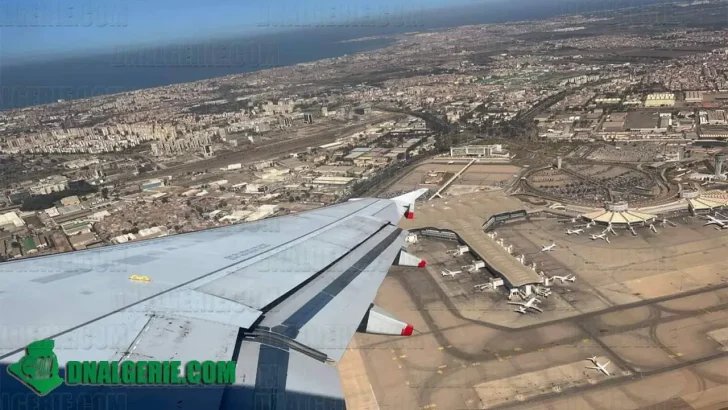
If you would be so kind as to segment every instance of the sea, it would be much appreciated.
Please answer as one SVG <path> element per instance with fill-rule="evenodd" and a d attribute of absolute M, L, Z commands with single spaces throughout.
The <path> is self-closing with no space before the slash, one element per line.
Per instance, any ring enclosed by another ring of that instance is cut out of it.
<path fill-rule="evenodd" d="M 394 43 L 391 35 L 412 32 L 422 32 L 466 25 L 543 19 L 561 15 L 588 13 L 598 16 L 599 12 L 625 7 L 644 6 L 671 0 L 493 0 L 488 2 L 482 1 L 466 6 L 390 15 L 339 24 L 312 24 L 305 27 L 298 27 L 283 20 L 269 22 L 280 29 L 280 33 L 222 39 L 190 44 L 174 44 L 148 48 L 135 48 L 121 47 L 104 54 L 0 66 L 0 111 L 56 102 L 195 81 L 330 58 L 379 49 Z"/>

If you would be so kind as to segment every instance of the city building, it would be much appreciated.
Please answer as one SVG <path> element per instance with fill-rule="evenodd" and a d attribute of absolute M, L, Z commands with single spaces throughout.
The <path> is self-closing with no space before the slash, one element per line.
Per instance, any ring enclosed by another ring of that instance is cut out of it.
<path fill-rule="evenodd" d="M 44 195 L 49 194 L 54 192 L 58 192 L 66 190 L 69 186 L 69 182 L 67 177 L 58 175 L 41 180 L 38 184 L 33 185 L 28 188 L 31 194 L 36 195 Z"/>
<path fill-rule="evenodd" d="M 84 249 L 89 245 L 99 242 L 98 238 L 96 236 L 93 232 L 86 232 L 88 233 L 83 233 L 71 236 L 69 238 L 71 245 L 75 250 L 80 250 Z"/>
<path fill-rule="evenodd" d="M 687 91 L 685 94 L 685 101 L 689 103 L 699 103 L 703 101 L 703 96 L 704 92 L 702 91 Z"/>
<path fill-rule="evenodd" d="M 450 149 L 450 156 L 455 157 L 464 157 L 468 156 L 485 157 L 491 157 L 495 156 L 508 157 L 508 153 L 503 150 L 502 144 L 496 144 L 492 145 L 480 145 L 474 146 L 452 147 Z"/>
<path fill-rule="evenodd" d="M 72 222 L 62 225 L 61 227 L 65 234 L 69 236 L 88 233 L 92 231 L 92 224 L 89 222 Z"/>
<path fill-rule="evenodd" d="M 707 112 L 707 123 L 710 125 L 726 125 L 728 122 L 726 116 L 725 110 L 711 110 Z"/>
<path fill-rule="evenodd" d="M 143 190 L 150 190 L 161 187 L 165 186 L 164 180 L 156 178 L 158 179 L 151 179 L 144 182 L 139 187 Z"/>
<path fill-rule="evenodd" d="M 8 212 L 4 214 L 0 214 L 0 227 L 8 229 L 12 229 L 19 228 L 25 226 L 25 222 L 14 212 Z"/>
<path fill-rule="evenodd" d="M 655 220 L 657 216 L 642 212 L 630 210 L 627 202 L 616 202 L 612 203 L 605 203 L 605 209 L 581 215 L 581 217 L 587 220 L 601 224 L 624 228 L 633 224 L 644 224 L 649 223 Z"/>
<path fill-rule="evenodd" d="M 645 99 L 645 107 L 671 107 L 675 105 L 675 93 L 655 93 L 653 94 L 648 94 Z"/>
<path fill-rule="evenodd" d="M 352 184 L 355 180 L 355 178 L 347 177 L 324 176 L 315 178 L 312 182 L 314 185 L 321 186 L 339 186 L 343 187 Z"/>
<path fill-rule="evenodd" d="M 60 203 L 64 206 L 78 205 L 80 204 L 80 200 L 77 196 L 73 195 L 75 196 L 70 196 L 62 198 Z"/>

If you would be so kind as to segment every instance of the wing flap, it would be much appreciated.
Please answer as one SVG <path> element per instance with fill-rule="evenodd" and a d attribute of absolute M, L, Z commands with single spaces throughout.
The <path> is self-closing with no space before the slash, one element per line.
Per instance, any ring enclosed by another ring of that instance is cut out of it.
<path fill-rule="evenodd" d="M 404 242 L 406 232 L 389 225 L 382 229 L 311 282 L 266 314 L 260 328 L 294 341 L 316 351 L 333 360 L 339 360 L 342 356 L 373 300 L 380 285 Z"/>
<path fill-rule="evenodd" d="M 346 410 L 339 374 L 336 368 L 281 345 L 265 343 L 261 343 L 255 340 L 244 340 L 237 359 L 236 384 L 226 389 L 220 409 L 309 409 Z"/>
<path fill-rule="evenodd" d="M 300 343 L 312 347 L 325 354 L 331 359 L 337 361 L 341 360 L 349 344 L 376 295 L 380 286 L 398 253 L 407 234 L 399 232 L 395 240 L 385 248 L 375 249 L 376 258 L 368 265 L 346 286 L 337 295 L 332 295 L 333 299 L 304 325 L 295 340 Z"/>

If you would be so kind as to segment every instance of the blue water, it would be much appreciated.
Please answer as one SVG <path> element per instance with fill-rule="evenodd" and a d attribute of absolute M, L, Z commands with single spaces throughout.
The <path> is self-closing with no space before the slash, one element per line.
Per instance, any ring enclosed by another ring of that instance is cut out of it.
<path fill-rule="evenodd" d="M 50 103 L 60 99 L 69 100 L 212 78 L 280 66 L 285 66 L 382 48 L 392 43 L 391 39 L 350 42 L 344 40 L 417 31 L 423 31 L 463 25 L 541 19 L 563 14 L 594 12 L 635 4 L 633 0 L 615 0 L 611 2 L 592 0 L 497 0 L 465 7 L 422 12 L 406 16 L 397 16 L 391 20 L 377 19 L 366 23 L 335 27 L 288 27 L 289 31 L 273 35 L 212 41 L 195 45 L 173 45 L 144 50 L 120 48 L 107 54 L 0 67 L 0 110 Z M 640 6 L 669 0 L 639 0 Z"/>
<path fill-rule="evenodd" d="M 393 40 L 379 40 L 343 43 L 322 40 L 313 35 L 303 39 L 290 38 L 255 41 L 244 39 L 189 46 L 168 46 L 145 50 L 117 49 L 114 54 L 54 61 L 49 63 L 37 63 L 0 68 L 0 109 L 10 109 L 54 102 L 60 99 L 69 100 L 212 78 L 280 66 L 284 66 L 381 48 L 390 44 Z"/>

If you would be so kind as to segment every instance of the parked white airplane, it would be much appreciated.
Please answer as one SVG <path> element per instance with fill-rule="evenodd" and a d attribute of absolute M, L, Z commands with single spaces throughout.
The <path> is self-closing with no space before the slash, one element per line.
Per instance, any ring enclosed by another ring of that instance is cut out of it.
<path fill-rule="evenodd" d="M 585 227 L 588 229 L 589 228 L 595 225 L 595 222 L 593 221 L 591 221 L 587 223 Z"/>
<path fill-rule="evenodd" d="M 463 272 L 461 270 L 455 271 L 451 271 L 447 269 L 445 269 L 445 270 L 441 272 L 442 276 L 449 276 L 453 278 L 455 278 L 456 275 Z"/>
<path fill-rule="evenodd" d="M 535 304 L 540 303 L 540 300 L 534 297 L 530 298 L 527 302 L 510 302 L 509 300 L 508 304 L 514 305 L 518 305 L 521 307 L 517 309 L 520 310 L 533 309 L 539 312 L 543 312 L 544 311 Z"/>
<path fill-rule="evenodd" d="M 604 239 L 607 243 L 611 243 L 610 242 L 606 232 L 601 233 L 603 234 L 596 235 L 592 234 L 591 237 L 592 240 L 600 239 Z"/>
<path fill-rule="evenodd" d="M 567 229 L 566 234 L 569 235 L 574 234 L 578 235 L 584 231 L 583 229 L 574 229 L 576 230 Z"/>
<path fill-rule="evenodd" d="M 709 221 L 704 224 L 704 226 L 711 225 L 717 225 L 721 227 L 722 228 L 728 228 L 728 220 L 726 220 L 718 219 L 712 216 L 708 215 L 705 219 Z"/>
<path fill-rule="evenodd" d="M 575 275 L 568 275 L 566 276 L 553 276 L 549 279 L 552 280 L 560 280 L 562 284 L 563 283 L 567 281 L 574 282 L 575 282 Z"/>
<path fill-rule="evenodd" d="M 542 249 L 541 252 L 550 251 L 554 248 L 556 247 L 556 246 L 555 242 L 552 242 L 552 244 L 548 246 L 542 245 Z"/>
<path fill-rule="evenodd" d="M 515 310 L 515 312 L 523 314 L 527 314 L 528 312 L 526 308 L 522 306 Z"/>
<path fill-rule="evenodd" d="M 592 358 L 587 358 L 596 366 L 587 366 L 588 369 L 592 369 L 597 370 L 603 373 L 608 376 L 611 376 L 607 369 L 607 367 L 610 363 L 610 361 L 607 361 L 607 362 L 603 364 L 599 364 L 596 357 L 590 357 Z"/>

